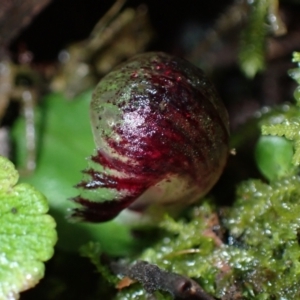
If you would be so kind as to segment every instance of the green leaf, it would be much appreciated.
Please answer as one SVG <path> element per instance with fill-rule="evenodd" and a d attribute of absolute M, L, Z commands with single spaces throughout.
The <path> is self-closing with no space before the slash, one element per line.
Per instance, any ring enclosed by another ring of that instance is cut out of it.
<path fill-rule="evenodd" d="M 300 120 L 296 118 L 295 118 L 291 120 L 284 120 L 282 123 L 278 124 L 266 125 L 262 126 L 262 134 L 265 135 L 283 136 L 287 139 L 293 141 L 295 151 L 294 152 L 293 159 L 292 161 L 295 166 L 299 166 L 300 162 L 300 133 L 299 135 L 300 129 Z"/>
<path fill-rule="evenodd" d="M 261 136 L 256 145 L 255 156 L 258 167 L 263 175 L 270 180 L 278 179 L 279 178 L 284 177 L 293 173 L 294 169 L 292 162 L 293 154 L 293 146 L 291 142 L 282 137 L 272 136 Z"/>
<path fill-rule="evenodd" d="M 19 292 L 26 290 L 36 285 L 40 279 L 44 276 L 44 266 L 43 262 L 51 258 L 53 254 L 57 236 L 55 229 L 56 224 L 52 217 L 46 214 L 48 210 L 48 205 L 45 197 L 31 186 L 27 184 L 16 184 L 18 180 L 18 174 L 11 162 L 0 156 L 0 202 L 1 200 L 0 210 L 0 299 L 17 299 Z"/>
<path fill-rule="evenodd" d="M 130 234 L 130 230 L 123 225 L 114 221 L 102 224 L 76 223 L 70 223 L 66 218 L 73 203 L 67 199 L 77 195 L 78 191 L 73 186 L 79 182 L 82 176 L 81 171 L 87 167 L 86 158 L 92 155 L 95 147 L 92 134 L 89 117 L 89 107 L 91 96 L 91 90 L 72 100 L 66 100 L 62 94 L 54 93 L 47 95 L 42 101 L 42 107 L 39 107 L 36 112 L 37 120 L 36 129 L 40 134 L 37 165 L 37 168 L 32 176 L 20 178 L 23 181 L 32 184 L 45 194 L 49 202 L 50 208 L 50 214 L 56 219 L 59 239 L 58 242 L 58 247 L 64 250 L 71 251 L 77 251 L 81 245 L 88 243 L 90 241 L 96 241 L 100 243 L 104 252 L 117 255 L 123 255 L 134 248 L 134 240 Z M 24 159 L 26 155 L 24 120 L 20 118 L 14 128 L 14 141 L 17 146 L 17 159 L 18 165 L 24 165 Z"/>

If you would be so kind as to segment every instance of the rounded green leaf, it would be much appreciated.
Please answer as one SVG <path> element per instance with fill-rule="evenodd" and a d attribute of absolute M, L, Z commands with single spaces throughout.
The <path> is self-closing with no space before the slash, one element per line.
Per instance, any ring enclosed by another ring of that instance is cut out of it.
<path fill-rule="evenodd" d="M 255 157 L 258 167 L 261 172 L 267 179 L 272 180 L 280 178 L 288 175 L 292 173 L 294 169 L 292 162 L 294 152 L 292 143 L 283 137 L 273 136 L 261 136 L 257 143 L 255 151 Z"/>
<path fill-rule="evenodd" d="M 48 210 L 48 205 L 45 197 L 31 186 L 27 184 L 23 184 L 15 185 L 18 179 L 18 174 L 11 162 L 0 156 L 0 299 L 17 299 L 19 292 L 26 290 L 37 284 L 40 279 L 44 276 L 44 262 L 52 257 L 57 237 L 55 229 L 56 225 L 52 217 L 46 214 Z"/>

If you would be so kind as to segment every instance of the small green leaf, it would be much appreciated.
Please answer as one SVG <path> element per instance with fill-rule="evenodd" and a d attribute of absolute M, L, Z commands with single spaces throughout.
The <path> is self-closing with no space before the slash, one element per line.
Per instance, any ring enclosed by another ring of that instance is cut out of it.
<path fill-rule="evenodd" d="M 31 186 L 27 184 L 16 184 L 18 180 L 18 174 L 11 162 L 0 156 L 0 242 L 0 299 L 17 299 L 19 292 L 26 290 L 37 284 L 40 279 L 44 276 L 44 262 L 52 257 L 57 237 L 55 229 L 56 224 L 52 217 L 46 214 L 48 210 L 48 205 L 45 197 Z"/>
<path fill-rule="evenodd" d="M 272 136 L 263 136 L 258 140 L 255 151 L 255 156 L 258 167 L 261 172 L 267 179 L 272 180 L 280 178 L 291 174 L 294 169 L 292 162 L 293 156 L 293 143 L 282 137 Z"/>
<path fill-rule="evenodd" d="M 283 122 L 279 124 L 263 125 L 262 128 L 262 134 L 264 135 L 283 136 L 287 139 L 292 141 L 294 145 L 293 165 L 298 166 L 300 165 L 300 134 L 299 136 L 300 129 L 300 125 L 299 118 L 295 118 L 291 120 L 284 120 Z"/>

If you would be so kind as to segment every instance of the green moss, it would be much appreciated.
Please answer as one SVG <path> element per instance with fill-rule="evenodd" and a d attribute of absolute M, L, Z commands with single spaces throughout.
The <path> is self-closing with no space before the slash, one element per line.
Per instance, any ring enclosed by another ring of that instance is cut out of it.
<path fill-rule="evenodd" d="M 300 229 L 300 207 L 298 199 L 300 198 L 300 179 L 297 175 L 289 178 L 276 181 L 269 185 L 258 180 L 250 180 L 239 185 L 237 193 L 237 199 L 232 208 L 224 211 L 222 221 L 229 234 L 229 238 L 223 242 L 213 235 L 213 229 L 218 229 L 219 224 L 216 220 L 216 211 L 210 201 L 205 201 L 201 206 L 194 208 L 190 221 L 176 221 L 168 217 L 160 224 L 165 233 L 155 246 L 144 251 L 138 259 L 143 259 L 156 264 L 162 268 L 191 277 L 197 280 L 207 292 L 222 299 L 229 299 L 230 295 L 237 297 L 240 293 L 247 299 L 299 299 L 299 290 L 297 283 L 300 279 L 300 247 L 298 242 Z M 129 289 L 125 289 L 117 299 L 146 299 L 139 285 L 134 285 Z"/>
<path fill-rule="evenodd" d="M 265 65 L 265 60 L 264 56 L 265 50 L 265 45 L 267 29 L 265 24 L 267 19 L 269 5 L 270 5 L 269 1 L 253 0 L 250 6 L 248 21 L 246 27 L 242 32 L 239 55 L 239 63 L 242 70 L 246 76 L 250 78 L 255 77 L 256 73 L 264 69 Z"/>
<path fill-rule="evenodd" d="M 237 194 L 237 199 L 233 208 L 225 219 L 225 223 L 231 234 L 232 238 L 242 245 L 241 248 L 244 248 L 249 260 L 244 267 L 240 268 L 240 258 L 236 257 L 231 260 L 231 265 L 242 280 L 244 286 L 246 281 L 251 287 L 251 293 L 255 295 L 266 294 L 275 299 L 281 299 L 283 296 L 286 299 L 296 299 L 299 292 L 295 287 L 295 283 L 299 280 L 300 264 L 299 266 L 300 249 L 298 241 L 298 233 L 300 226 L 299 220 L 300 206 L 298 201 L 300 194 L 300 179 L 297 175 L 286 179 L 279 180 L 269 185 L 257 180 L 250 180 L 240 185 Z"/>

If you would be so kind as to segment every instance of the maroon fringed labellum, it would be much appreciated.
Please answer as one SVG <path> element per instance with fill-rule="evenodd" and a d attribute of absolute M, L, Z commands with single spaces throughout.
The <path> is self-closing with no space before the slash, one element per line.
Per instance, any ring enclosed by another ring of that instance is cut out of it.
<path fill-rule="evenodd" d="M 187 204 L 193 202 L 209 191 L 219 178 L 227 159 L 229 134 L 227 113 L 214 88 L 202 71 L 187 61 L 167 54 L 158 52 L 138 55 L 116 68 L 101 80 L 94 91 L 91 104 L 91 120 L 94 137 L 97 148 L 95 153 L 90 159 L 89 166 L 84 172 L 84 178 L 77 186 L 81 191 L 80 195 L 72 199 L 80 206 L 73 210 L 73 217 L 92 222 L 104 222 L 112 219 L 127 207 L 136 208 L 154 203 L 163 205 L 176 203 Z"/>

